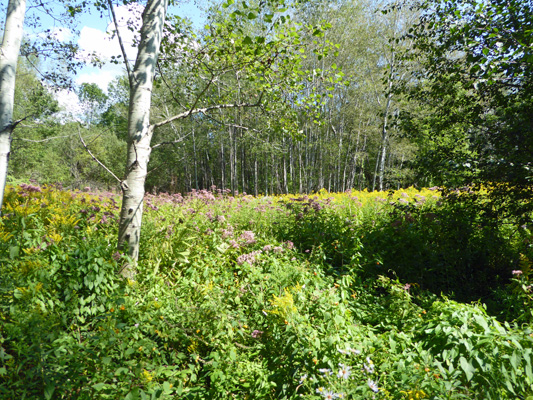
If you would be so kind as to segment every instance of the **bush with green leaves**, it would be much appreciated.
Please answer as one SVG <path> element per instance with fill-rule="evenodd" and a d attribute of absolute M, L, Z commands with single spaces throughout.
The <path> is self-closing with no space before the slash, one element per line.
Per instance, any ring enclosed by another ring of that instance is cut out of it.
<path fill-rule="evenodd" d="M 371 209 L 336 207 L 320 202 L 322 209 L 307 212 L 295 228 L 296 207 L 289 211 L 270 198 L 233 197 L 223 193 L 197 192 L 184 196 L 147 196 L 137 280 L 118 280 L 118 271 L 127 259 L 115 250 L 116 225 L 109 223 L 117 217 L 118 205 L 114 197 L 24 185 L 8 189 L 6 210 L 0 226 L 1 273 L 0 294 L 0 398 L 87 399 L 313 399 L 346 398 L 407 399 L 527 398 L 533 394 L 531 366 L 532 331 L 529 318 L 520 326 L 499 323 L 478 305 L 456 303 L 422 290 L 419 284 L 368 272 L 360 260 L 385 260 L 383 251 L 371 258 L 363 229 L 371 218 L 377 228 L 388 225 L 393 206 L 387 202 Z M 514 290 L 529 286 L 527 256 L 507 293 L 527 305 L 532 300 L 528 293 Z"/>
<path fill-rule="evenodd" d="M 360 229 L 365 232 L 363 241 L 365 258 L 371 260 L 376 258 L 382 262 L 382 268 L 377 268 L 369 262 L 365 267 L 365 271 L 371 276 L 382 274 L 397 276 L 404 282 L 415 283 L 425 289 L 437 294 L 443 293 L 457 300 L 466 301 L 489 300 L 494 290 L 508 282 L 519 258 L 519 254 L 524 251 L 525 245 L 512 246 L 510 230 L 496 218 L 485 213 L 487 197 L 481 193 L 451 193 L 438 204 L 418 204 L 414 201 L 402 199 L 393 202 L 378 221 L 364 221 Z M 512 221 L 507 222 L 512 226 Z"/>

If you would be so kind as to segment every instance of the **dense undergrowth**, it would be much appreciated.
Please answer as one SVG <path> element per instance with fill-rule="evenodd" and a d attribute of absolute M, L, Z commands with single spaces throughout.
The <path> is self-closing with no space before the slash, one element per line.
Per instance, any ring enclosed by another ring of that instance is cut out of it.
<path fill-rule="evenodd" d="M 147 195 L 139 272 L 136 281 L 117 279 L 117 272 L 126 259 L 116 251 L 117 205 L 114 195 L 63 191 L 56 188 L 24 185 L 8 188 L 0 231 L 0 398 L 11 399 L 334 399 L 530 399 L 533 395 L 532 285 L 530 280 L 531 228 L 488 218 L 478 206 L 486 201 L 482 194 L 461 193 L 443 198 L 436 191 L 411 189 L 393 193 L 320 193 L 316 196 L 234 197 L 221 192 L 198 191 L 187 195 Z"/>

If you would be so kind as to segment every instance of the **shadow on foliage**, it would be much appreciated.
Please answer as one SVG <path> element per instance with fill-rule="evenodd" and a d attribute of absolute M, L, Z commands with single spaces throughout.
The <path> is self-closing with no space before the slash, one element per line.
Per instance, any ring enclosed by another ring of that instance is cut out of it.
<path fill-rule="evenodd" d="M 442 200 L 436 206 L 422 207 L 410 202 L 405 204 L 394 202 L 391 207 L 375 225 L 367 223 L 361 228 L 366 232 L 363 241 L 364 254 L 369 258 L 377 256 L 384 266 L 381 270 L 374 265 L 367 264 L 363 266 L 364 272 L 371 275 L 384 274 L 397 277 L 403 282 L 419 285 L 421 289 L 428 290 L 436 294 L 443 294 L 457 300 L 466 302 L 480 300 L 490 303 L 494 290 L 508 283 L 511 277 L 511 271 L 516 268 L 521 253 L 527 250 L 527 230 L 516 226 L 515 221 L 498 219 L 501 210 L 494 209 L 485 195 L 465 189 L 442 194 Z"/>
<path fill-rule="evenodd" d="M 504 211 L 484 194 L 467 189 L 443 193 L 440 202 L 427 202 L 423 199 L 403 199 L 395 200 L 391 197 L 369 211 L 366 206 L 357 213 L 348 205 L 337 205 L 305 196 L 292 199 L 284 205 L 289 210 L 287 223 L 279 225 L 277 235 L 282 240 L 291 240 L 302 253 L 309 254 L 311 261 L 321 263 L 328 274 L 357 274 L 366 279 L 383 275 L 410 285 L 414 289 L 441 294 L 458 301 L 467 302 L 481 300 L 496 312 L 501 312 L 494 292 L 510 282 L 513 270 L 517 269 L 521 253 L 530 259 L 529 248 L 530 233 L 526 226 L 518 226 L 520 221 L 504 216 Z"/>

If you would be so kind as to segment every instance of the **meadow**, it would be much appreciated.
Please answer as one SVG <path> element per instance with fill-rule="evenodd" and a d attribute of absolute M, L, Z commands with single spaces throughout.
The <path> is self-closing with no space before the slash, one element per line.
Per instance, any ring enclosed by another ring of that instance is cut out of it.
<path fill-rule="evenodd" d="M 464 191 L 441 193 L 437 188 L 420 190 L 411 188 L 394 192 L 356 192 L 256 197 L 212 188 L 183 195 L 146 195 L 139 270 L 135 280 L 120 280 L 118 272 L 127 260 L 116 248 L 119 201 L 117 195 L 24 184 L 7 188 L 0 231 L 0 399 L 464 399 L 533 399 L 533 284 L 531 280 L 532 226 L 489 218 L 481 211 L 488 201 L 483 193 Z"/>

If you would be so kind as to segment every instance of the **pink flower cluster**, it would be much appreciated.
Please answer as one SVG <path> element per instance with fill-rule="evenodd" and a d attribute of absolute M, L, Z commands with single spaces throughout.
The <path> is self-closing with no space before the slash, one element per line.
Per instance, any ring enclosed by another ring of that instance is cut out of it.
<path fill-rule="evenodd" d="M 23 183 L 19 185 L 19 188 L 22 189 L 23 192 L 34 193 L 42 193 L 42 189 L 40 187 L 29 184 L 27 184 Z"/>
<path fill-rule="evenodd" d="M 255 238 L 255 234 L 251 231 L 245 231 L 240 235 L 239 239 L 244 245 L 248 245 L 255 244 L 256 242 Z"/>
<path fill-rule="evenodd" d="M 257 250 L 247 254 L 244 254 L 238 257 L 236 261 L 238 265 L 242 265 L 245 263 L 247 263 L 251 265 L 255 263 L 256 261 L 256 256 L 257 256 L 263 252 L 261 250 Z"/>

